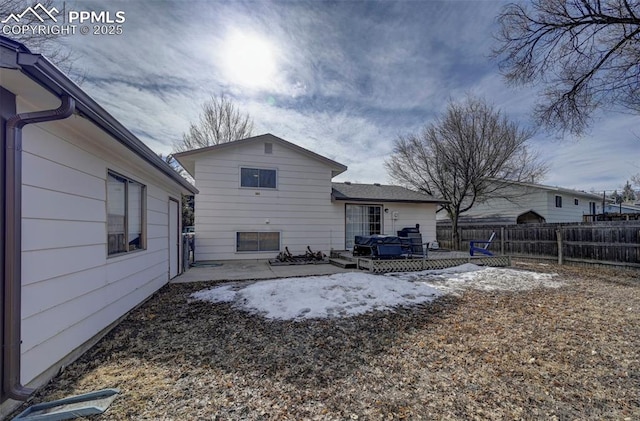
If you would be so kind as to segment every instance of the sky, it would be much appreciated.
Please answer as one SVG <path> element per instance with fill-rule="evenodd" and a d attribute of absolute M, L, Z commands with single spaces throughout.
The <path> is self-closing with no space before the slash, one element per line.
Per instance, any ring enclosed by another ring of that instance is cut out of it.
<path fill-rule="evenodd" d="M 468 263 L 459 266 L 443 269 L 381 275 L 359 272 L 348 272 L 325 276 L 278 279 L 255 282 L 236 282 L 201 290 L 192 294 L 190 299 L 219 303 L 229 303 L 237 309 L 269 319 L 302 321 L 307 319 L 349 317 L 373 311 L 392 311 L 397 307 L 428 303 L 443 295 L 459 295 L 468 289 L 491 291 L 522 291 L 538 288 L 557 288 L 563 285 L 555 273 L 541 273 L 504 268 L 485 268 Z"/>
<path fill-rule="evenodd" d="M 199 114 L 202 103 L 212 95 L 225 94 L 254 119 L 254 134 L 270 133 L 349 166 L 335 181 L 391 183 L 383 165 L 392 152 L 394 140 L 400 135 L 416 132 L 442 114 L 450 100 L 459 101 L 467 94 L 480 95 L 523 126 L 532 126 L 531 111 L 536 101 L 537 87 L 515 88 L 507 86 L 490 56 L 497 27 L 496 18 L 505 1 L 157 1 L 92 1 L 66 1 L 66 8 L 125 13 L 121 35 L 69 35 L 61 40 L 77 54 L 76 67 L 87 75 L 81 87 L 156 152 L 167 154 Z M 598 112 L 592 130 L 579 140 L 539 130 L 530 143 L 550 167 L 543 184 L 588 191 L 620 189 L 629 177 L 640 172 L 640 122 L 638 115 Z"/>

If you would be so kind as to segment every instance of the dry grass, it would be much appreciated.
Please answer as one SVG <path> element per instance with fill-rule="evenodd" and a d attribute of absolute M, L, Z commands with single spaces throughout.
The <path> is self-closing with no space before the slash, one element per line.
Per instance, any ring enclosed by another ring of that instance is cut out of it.
<path fill-rule="evenodd" d="M 526 292 L 491 292 L 469 291 L 457 298 L 447 297 L 425 306 L 400 309 L 393 313 L 372 313 L 352 318 L 298 322 L 270 321 L 232 309 L 230 305 L 187 301 L 190 293 L 203 288 L 204 284 L 168 285 L 122 323 L 101 342 L 34 396 L 31 404 L 108 387 L 120 388 L 122 393 L 100 419 L 235 419 L 239 420 L 364 419 L 593 419 L 640 420 L 640 285 L 637 272 L 617 273 L 609 270 L 550 266 L 542 269 L 559 272 L 567 285 L 557 289 L 538 289 Z"/>

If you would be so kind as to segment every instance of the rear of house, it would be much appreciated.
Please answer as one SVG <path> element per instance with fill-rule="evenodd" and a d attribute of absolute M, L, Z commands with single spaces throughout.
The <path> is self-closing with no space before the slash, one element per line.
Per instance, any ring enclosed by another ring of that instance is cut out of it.
<path fill-rule="evenodd" d="M 180 271 L 180 203 L 182 194 L 194 194 L 196 190 L 42 56 L 30 53 L 24 46 L 0 37 L 1 58 L 0 85 L 2 128 L 3 188 L 0 192 L 8 205 L 2 214 L 4 246 L 2 256 L 4 309 L 2 383 L 2 414 L 16 404 L 11 399 L 25 399 L 31 388 L 39 387 L 83 352 L 130 310 L 145 300 Z M 21 205 L 14 209 L 9 205 L 21 200 Z"/>
<path fill-rule="evenodd" d="M 195 198 L 195 257 L 197 261 L 272 258 L 285 249 L 294 254 L 303 254 L 309 246 L 314 251 L 344 250 L 352 248 L 354 235 L 393 234 L 402 227 L 419 225 L 431 240 L 435 240 L 435 221 L 436 199 L 395 186 L 332 183 L 332 178 L 346 171 L 346 166 L 270 134 L 250 138 L 176 154 L 176 158 L 194 178 L 200 192 Z"/>
<path fill-rule="evenodd" d="M 341 244 L 341 232 L 335 229 L 341 222 L 341 216 L 331 203 L 331 178 L 346 170 L 345 166 L 269 134 L 174 155 L 177 160 L 191 173 L 200 192 L 195 199 L 195 260 L 263 259 L 273 257 L 287 246 L 292 253 L 303 252 L 308 245 L 314 250 L 328 250 Z"/>
<path fill-rule="evenodd" d="M 355 235 L 367 235 L 378 234 L 395 236 L 403 228 L 413 228 L 418 227 L 424 242 L 436 241 L 436 211 L 438 204 L 442 202 L 430 196 L 415 192 L 399 186 L 382 185 L 377 183 L 373 184 L 361 184 L 347 182 L 333 184 L 332 198 L 338 213 L 344 217 L 344 230 L 340 232 L 344 239 L 344 249 L 352 250 Z"/>

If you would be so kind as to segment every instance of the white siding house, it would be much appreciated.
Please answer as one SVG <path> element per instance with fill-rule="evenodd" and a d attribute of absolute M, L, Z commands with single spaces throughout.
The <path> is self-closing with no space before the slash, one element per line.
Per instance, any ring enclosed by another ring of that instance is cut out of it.
<path fill-rule="evenodd" d="M 9 205 L 1 214 L 5 222 L 3 258 L 3 301 L 12 300 L 12 305 L 4 307 L 2 389 L 3 413 L 15 403 L 10 399 L 24 399 L 25 389 L 38 387 L 50 379 L 59 369 L 77 357 L 120 319 L 180 272 L 180 204 L 182 194 L 193 194 L 197 191 L 43 57 L 31 53 L 22 45 L 0 37 L 1 58 L 0 89 L 2 120 L 2 157 L 7 159 L 7 165 L 2 165 L 3 200 L 12 203 L 9 184 L 15 179 L 17 192 L 21 193 L 21 207 L 14 213 Z M 56 121 L 40 121 L 41 115 L 18 131 L 13 129 L 15 121 L 28 121 L 42 111 L 67 107 L 69 112 Z M 22 152 L 18 147 L 15 159 L 22 161 L 21 180 L 10 172 L 11 144 L 16 139 L 22 143 Z M 17 347 L 13 348 L 6 337 L 17 334 Z M 20 244 L 20 253 L 12 253 L 12 244 Z M 15 236 L 9 232 L 15 226 Z M 15 224 L 10 219 L 17 216 Z"/>
<path fill-rule="evenodd" d="M 308 246 L 314 251 L 342 250 L 352 247 L 352 236 L 356 234 L 394 234 L 396 229 L 419 224 L 431 240 L 435 240 L 435 219 L 436 199 L 397 187 L 390 196 L 390 186 L 368 185 L 378 190 L 363 190 L 364 185 L 352 185 L 347 195 L 337 193 L 337 189 L 345 190 L 345 183 L 332 183 L 332 178 L 347 170 L 343 165 L 270 134 L 259 136 L 177 154 L 176 158 L 193 177 L 200 192 L 195 199 L 195 257 L 196 261 L 271 258 L 287 248 L 293 254 L 303 254 Z"/>
<path fill-rule="evenodd" d="M 632 214 L 636 214 L 640 213 L 640 204 L 634 204 L 624 203 L 620 204 L 610 203 L 605 204 L 605 213 L 611 213 Z"/>
<path fill-rule="evenodd" d="M 602 198 L 598 195 L 580 191 L 538 184 L 514 182 L 507 182 L 508 186 L 500 194 L 509 198 L 497 197 L 476 203 L 471 209 L 460 216 L 459 224 L 507 224 L 583 222 L 583 215 L 591 215 L 602 211 Z M 447 222 L 448 219 L 444 211 L 438 213 L 438 221 Z"/>

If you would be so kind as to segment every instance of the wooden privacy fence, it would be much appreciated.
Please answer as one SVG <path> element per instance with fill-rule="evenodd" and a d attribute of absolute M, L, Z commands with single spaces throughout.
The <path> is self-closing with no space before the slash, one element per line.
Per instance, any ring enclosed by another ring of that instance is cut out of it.
<path fill-rule="evenodd" d="M 487 240 L 493 231 L 497 234 L 489 249 L 494 252 L 513 256 L 557 260 L 561 264 L 566 262 L 600 264 L 640 268 L 640 222 L 634 221 L 617 222 L 572 223 L 554 224 L 530 224 L 499 226 L 489 225 L 458 227 L 462 250 L 468 250 L 470 240 Z M 437 225 L 437 240 L 441 247 L 452 249 L 451 225 Z"/>

